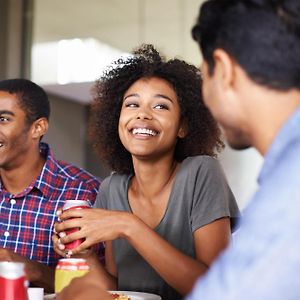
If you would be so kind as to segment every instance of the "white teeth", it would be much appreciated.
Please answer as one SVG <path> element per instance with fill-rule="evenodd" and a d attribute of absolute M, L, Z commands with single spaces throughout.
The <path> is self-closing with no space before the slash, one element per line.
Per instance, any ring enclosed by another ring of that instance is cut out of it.
<path fill-rule="evenodd" d="M 158 133 L 150 129 L 144 128 L 134 128 L 132 131 L 132 132 L 134 135 L 137 134 L 144 134 L 154 136 L 158 135 L 156 134 Z"/>

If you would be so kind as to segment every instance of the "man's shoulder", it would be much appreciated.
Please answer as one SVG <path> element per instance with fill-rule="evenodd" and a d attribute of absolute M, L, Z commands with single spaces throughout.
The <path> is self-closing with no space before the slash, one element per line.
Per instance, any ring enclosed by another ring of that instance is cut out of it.
<path fill-rule="evenodd" d="M 71 179 L 75 181 L 83 181 L 87 183 L 95 185 L 99 185 L 100 181 L 100 179 L 81 167 L 79 167 L 73 164 L 60 160 L 56 160 L 55 162 L 57 166 L 57 173 L 56 175 L 66 179 Z"/>
<path fill-rule="evenodd" d="M 44 168 L 47 177 L 53 177 L 51 176 L 59 177 L 65 180 L 70 179 L 76 181 L 82 181 L 94 183 L 99 186 L 99 178 L 93 175 L 86 170 L 71 163 L 62 160 L 56 159 L 47 143 L 42 143 L 41 141 L 40 146 L 40 150 L 46 158 L 46 163 Z"/>

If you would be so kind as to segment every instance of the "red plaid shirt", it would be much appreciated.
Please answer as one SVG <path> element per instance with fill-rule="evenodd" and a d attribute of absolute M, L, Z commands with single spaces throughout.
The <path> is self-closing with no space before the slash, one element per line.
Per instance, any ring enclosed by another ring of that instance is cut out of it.
<path fill-rule="evenodd" d="M 39 177 L 27 188 L 21 193 L 14 196 L 5 190 L 0 181 L 0 247 L 9 249 L 30 259 L 35 260 L 50 266 L 55 265 L 60 257 L 54 252 L 51 237 L 53 233 L 53 225 L 57 221 L 56 210 L 63 206 L 65 200 L 70 199 L 85 199 L 92 204 L 94 203 L 98 190 L 100 184 L 98 179 L 84 170 L 75 166 L 55 159 L 46 143 L 40 143 L 40 150 L 47 159 Z"/>

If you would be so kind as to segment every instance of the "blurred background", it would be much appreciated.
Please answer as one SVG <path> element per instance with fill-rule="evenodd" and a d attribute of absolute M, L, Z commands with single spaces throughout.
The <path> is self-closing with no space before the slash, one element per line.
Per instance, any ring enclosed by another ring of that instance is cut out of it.
<path fill-rule="evenodd" d="M 50 130 L 44 139 L 51 145 L 56 157 L 83 167 L 98 176 L 103 178 L 110 173 L 92 151 L 87 140 L 87 123 L 91 94 L 90 89 L 105 67 L 118 57 L 128 55 L 131 50 L 142 43 L 152 43 L 168 58 L 177 57 L 199 66 L 202 59 L 196 43 L 192 40 L 190 31 L 197 17 L 202 0 L 9 0 L 0 0 L 0 79 L 22 77 L 30 79 L 39 84 L 47 91 L 51 104 Z M 245 207 L 256 187 L 256 178 L 263 160 L 255 150 L 234 151 L 228 147 L 219 157 L 229 182 L 241 208 Z"/>

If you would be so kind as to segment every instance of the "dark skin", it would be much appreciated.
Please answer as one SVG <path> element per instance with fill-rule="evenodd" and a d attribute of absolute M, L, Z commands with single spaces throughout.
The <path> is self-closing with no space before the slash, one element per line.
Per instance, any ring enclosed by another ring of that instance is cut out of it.
<path fill-rule="evenodd" d="M 26 115 L 19 105 L 17 95 L 8 93 L 0 90 L 0 140 L 1 144 L 0 151 L 0 175 L 2 184 L 5 190 L 14 195 L 21 193 L 31 182 L 37 178 L 41 171 L 45 162 L 39 151 L 39 143 L 40 139 L 46 132 L 48 128 L 48 122 L 46 118 L 41 118 L 35 121 L 30 126 L 26 121 Z M 10 250 L 4 248 L 0 248 L 0 261 L 13 261 L 25 263 L 28 280 L 34 285 L 41 286 L 48 292 L 53 292 L 54 269 L 35 261 L 30 260 Z"/>

